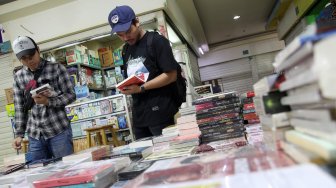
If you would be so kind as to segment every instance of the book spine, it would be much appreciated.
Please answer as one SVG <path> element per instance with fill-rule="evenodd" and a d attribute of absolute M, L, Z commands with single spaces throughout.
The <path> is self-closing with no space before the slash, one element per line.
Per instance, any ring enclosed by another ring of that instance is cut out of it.
<path fill-rule="evenodd" d="M 237 132 L 241 132 L 245 130 L 244 126 L 240 125 L 229 125 L 231 126 L 226 126 L 216 127 L 204 130 L 201 131 L 203 136 L 204 135 L 210 134 L 216 132 L 221 133 L 219 134 L 233 133 Z"/>
<path fill-rule="evenodd" d="M 239 96 L 235 93 L 226 93 L 228 94 L 223 94 L 207 98 L 201 99 L 200 99 L 193 101 L 193 105 L 197 105 L 213 101 L 228 99 L 235 98 L 233 97 L 237 97 Z"/>
<path fill-rule="evenodd" d="M 227 125 L 239 123 L 242 123 L 242 120 L 239 116 L 238 118 L 230 119 L 231 120 L 223 119 L 215 121 L 211 121 L 200 124 L 199 123 L 199 128 L 202 129 L 207 129 L 205 128 L 210 127 L 218 125 L 224 126 Z"/>
<path fill-rule="evenodd" d="M 255 113 L 255 109 L 252 109 L 248 110 L 243 110 L 243 114 L 246 114 Z"/>
<path fill-rule="evenodd" d="M 224 120 L 231 121 L 231 119 L 235 119 L 239 117 L 239 113 L 233 113 L 229 114 L 226 114 L 218 116 L 206 118 L 204 119 L 197 120 L 197 123 L 200 124 L 209 122 L 213 121 L 222 120 L 220 119 Z"/>
<path fill-rule="evenodd" d="M 241 104 L 239 103 L 234 103 L 225 105 L 217 104 L 219 105 L 215 104 L 210 103 L 212 104 L 204 106 L 197 108 L 196 106 L 196 115 L 199 114 L 215 111 L 227 110 L 232 109 L 239 107 L 240 107 Z"/>
<path fill-rule="evenodd" d="M 217 111 L 213 111 L 205 113 L 199 114 L 197 114 L 196 119 L 197 120 L 211 117 L 216 116 L 223 115 L 227 114 L 238 113 L 240 112 L 240 108 L 236 108 L 232 109 Z"/>
<path fill-rule="evenodd" d="M 230 139 L 235 138 L 242 137 L 244 136 L 244 132 L 236 132 L 238 133 L 234 133 L 220 134 L 215 135 L 213 134 L 205 135 L 203 136 L 202 134 L 202 142 L 209 142 L 219 140 Z"/>

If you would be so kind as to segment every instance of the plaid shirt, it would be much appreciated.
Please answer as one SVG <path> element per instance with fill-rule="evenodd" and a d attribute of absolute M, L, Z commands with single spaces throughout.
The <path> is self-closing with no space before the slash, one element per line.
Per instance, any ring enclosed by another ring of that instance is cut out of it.
<path fill-rule="evenodd" d="M 23 137 L 26 130 L 30 137 L 38 139 L 42 136 L 47 139 L 51 138 L 69 128 L 70 124 L 65 111 L 65 106 L 73 102 L 76 98 L 73 85 L 70 80 L 70 78 L 65 67 L 58 63 L 53 63 L 42 60 L 39 66 L 39 69 L 43 68 L 42 72 L 37 81 L 38 85 L 40 86 L 47 83 L 52 87 L 58 95 L 55 97 L 50 97 L 48 106 L 40 104 L 34 104 L 30 111 L 28 113 L 24 113 L 24 90 L 29 81 L 34 79 L 34 73 L 32 72 L 25 66 L 15 74 L 14 79 L 14 87 L 13 85 L 14 94 L 15 114 L 16 136 Z"/>

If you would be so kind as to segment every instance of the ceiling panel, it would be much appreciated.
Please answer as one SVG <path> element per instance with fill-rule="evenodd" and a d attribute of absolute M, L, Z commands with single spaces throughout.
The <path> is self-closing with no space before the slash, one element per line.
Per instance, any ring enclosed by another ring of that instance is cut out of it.
<path fill-rule="evenodd" d="M 266 21 L 276 1 L 277 0 L 193 0 L 196 8 L 208 43 L 210 47 L 216 45 L 226 43 L 235 39 L 249 36 L 266 32 L 265 27 Z M 239 15 L 240 19 L 236 20 L 232 20 L 235 15 Z"/>

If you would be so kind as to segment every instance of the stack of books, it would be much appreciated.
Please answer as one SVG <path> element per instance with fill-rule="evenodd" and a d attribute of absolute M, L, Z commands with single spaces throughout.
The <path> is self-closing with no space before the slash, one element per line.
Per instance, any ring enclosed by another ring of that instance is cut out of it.
<path fill-rule="evenodd" d="M 225 186 L 220 186 L 213 184 L 209 187 L 232 187 L 241 187 L 237 185 L 241 185 L 251 186 L 251 183 L 254 178 L 249 178 L 258 173 L 262 179 L 258 178 L 258 181 L 255 181 L 252 187 L 263 187 L 284 185 L 280 187 L 297 187 L 292 185 L 299 176 L 300 183 L 295 185 L 300 185 L 303 187 L 307 187 L 312 182 L 316 181 L 316 176 L 314 180 L 309 180 L 311 177 L 310 172 L 316 175 L 316 171 L 320 174 L 319 178 L 326 178 L 328 183 L 323 185 L 336 185 L 331 176 L 324 172 L 316 166 L 309 166 L 314 169 L 313 171 L 309 170 L 302 174 L 292 172 L 291 174 L 290 172 L 292 168 L 303 168 L 299 166 L 295 166 L 293 160 L 291 159 L 281 151 L 269 152 L 265 153 L 261 152 L 253 152 L 243 156 L 237 157 L 228 157 L 223 153 L 219 153 L 208 155 L 197 155 L 186 157 L 157 161 L 142 174 L 133 180 L 125 186 L 126 188 L 145 187 L 200 187 L 201 183 L 196 186 L 189 186 L 196 181 L 201 181 L 212 180 L 213 178 L 226 179 L 232 177 L 236 177 L 231 180 L 226 182 Z M 278 179 L 269 177 L 284 177 L 283 170 L 287 171 L 287 177 Z M 307 182 L 301 181 L 301 178 L 307 179 Z M 185 186 L 177 186 L 181 184 Z M 301 173 L 304 171 L 300 170 Z M 212 181 L 213 183 L 217 181 Z"/>
<path fill-rule="evenodd" d="M 201 137 L 202 142 L 205 143 L 221 140 L 236 138 L 240 137 L 244 137 L 244 129 L 240 106 L 241 106 L 240 99 L 237 93 L 233 92 L 228 93 L 223 93 L 199 99 L 195 100 L 193 103 L 196 108 L 196 117 L 199 128 L 202 134 Z"/>
<path fill-rule="evenodd" d="M 248 126 L 249 125 L 253 124 L 260 123 L 259 117 L 256 112 L 255 107 L 253 100 L 253 98 L 255 95 L 255 94 L 252 90 L 241 95 L 241 99 L 243 108 L 243 114 L 244 124 Z"/>
<path fill-rule="evenodd" d="M 76 187 L 106 187 L 112 184 L 117 181 L 117 173 L 122 169 L 131 164 L 131 160 L 127 157 L 112 159 L 108 160 L 87 162 L 81 163 L 69 168 L 53 174 L 49 176 L 39 180 L 33 182 L 34 187 L 40 188 L 49 187 L 71 186 Z"/>
<path fill-rule="evenodd" d="M 335 116 L 336 102 L 336 88 L 334 84 L 336 80 L 335 72 L 336 72 L 335 60 L 336 56 L 334 50 L 336 46 L 336 36 L 334 31 L 334 34 L 324 34 L 312 35 L 312 38 L 301 41 L 299 37 L 290 44 L 276 56 L 274 66 L 277 73 L 284 72 L 286 80 L 280 84 L 279 90 L 288 94 L 281 98 L 281 104 L 290 106 L 292 110 L 288 116 L 288 122 L 294 129 L 285 132 L 285 140 L 280 144 L 287 153 L 298 162 L 319 162 L 324 161 L 327 163 L 332 163 L 336 162 L 336 120 Z"/>
<path fill-rule="evenodd" d="M 253 85 L 255 96 L 253 99 L 255 107 L 256 112 L 259 116 L 261 126 L 264 131 L 271 131 L 273 139 L 278 143 L 284 138 L 284 132 L 290 129 L 289 122 L 289 114 L 288 112 L 292 109 L 287 105 L 283 105 L 280 101 L 282 97 L 287 95 L 287 93 L 279 91 L 280 84 L 284 82 L 285 78 L 284 75 L 273 74 L 265 77 L 261 79 Z"/>

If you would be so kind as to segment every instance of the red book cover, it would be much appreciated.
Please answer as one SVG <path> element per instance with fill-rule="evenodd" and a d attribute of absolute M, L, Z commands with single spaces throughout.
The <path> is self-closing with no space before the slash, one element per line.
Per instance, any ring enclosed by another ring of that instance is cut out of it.
<path fill-rule="evenodd" d="M 45 179 L 34 182 L 34 187 L 39 188 L 43 188 L 59 186 L 72 185 L 81 184 L 90 182 L 94 182 L 98 177 L 99 179 L 99 174 L 101 174 L 106 170 L 110 170 L 110 168 L 114 165 L 110 164 L 100 164 L 95 165 L 94 163 L 83 163 L 76 166 L 74 166 L 74 167 L 54 174 L 50 176 Z"/>
<path fill-rule="evenodd" d="M 246 110 L 255 109 L 254 103 L 249 103 L 251 104 L 244 104 L 244 105 L 243 109 Z"/>
<path fill-rule="evenodd" d="M 243 115 L 244 120 L 247 120 L 258 119 L 258 115 L 255 113 L 251 113 Z"/>
<path fill-rule="evenodd" d="M 115 86 L 120 90 L 123 90 L 124 88 L 124 87 L 132 85 L 140 85 L 144 83 L 145 83 L 145 75 L 144 73 L 140 73 L 135 75 L 133 75 L 124 80 Z"/>
<path fill-rule="evenodd" d="M 250 91 L 246 93 L 247 98 L 251 98 L 255 96 L 255 95 L 254 91 Z"/>

